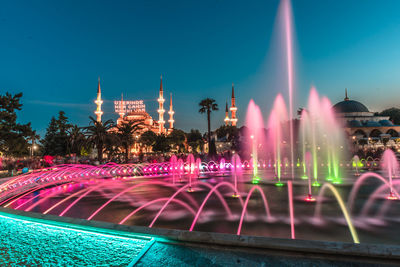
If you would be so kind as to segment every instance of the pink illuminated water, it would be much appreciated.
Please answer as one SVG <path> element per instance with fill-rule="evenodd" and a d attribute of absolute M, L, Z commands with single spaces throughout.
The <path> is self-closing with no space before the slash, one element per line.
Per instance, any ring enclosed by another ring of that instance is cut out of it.
<path fill-rule="evenodd" d="M 396 157 L 394 153 L 391 149 L 386 149 L 383 154 L 381 162 L 381 166 L 384 173 L 389 179 L 390 186 L 390 190 L 392 193 L 392 181 L 393 177 L 398 176 L 399 172 L 399 164 Z"/>
<path fill-rule="evenodd" d="M 268 124 L 268 137 L 267 139 L 270 144 L 268 147 L 270 155 L 273 155 L 273 157 L 275 168 L 275 173 L 278 180 L 280 184 L 281 178 L 281 173 L 282 158 L 284 158 L 285 151 L 284 150 L 285 145 L 284 134 L 283 136 L 284 131 L 283 127 L 284 123 L 288 121 L 288 116 L 285 103 L 283 97 L 279 94 L 276 98 L 271 112 L 269 117 Z"/>
<path fill-rule="evenodd" d="M 240 183 L 240 185 L 243 185 L 242 174 L 243 174 L 243 170 L 241 160 L 239 155 L 238 154 L 234 154 L 232 157 L 231 162 L 231 170 L 234 181 L 234 191 L 233 196 L 239 196 L 241 191 L 244 189 L 240 188 L 239 190 L 238 185 L 238 179 Z"/>
<path fill-rule="evenodd" d="M 263 130 L 264 126 L 263 120 L 259 106 L 256 105 L 253 100 L 250 100 L 247 111 L 246 116 L 246 125 L 249 130 L 246 137 L 249 151 L 251 151 L 251 155 L 253 166 L 253 176 L 257 178 L 258 172 L 258 154 L 259 148 L 264 141 L 264 134 Z"/>
<path fill-rule="evenodd" d="M 293 191 L 292 182 L 290 181 L 288 181 L 288 190 L 289 208 L 290 223 L 291 227 L 291 238 L 294 239 L 295 239 L 295 235 L 294 218 L 294 213 L 293 196 Z"/>
<path fill-rule="evenodd" d="M 261 195 L 266 214 L 268 219 L 271 220 L 271 215 L 267 199 L 262 189 L 258 186 L 253 186 L 249 192 L 243 206 L 242 211 L 240 218 L 239 225 L 237 231 L 237 235 L 240 235 L 241 233 L 244 216 L 245 216 L 248 204 L 251 197 L 254 191 L 257 190 Z"/>
<path fill-rule="evenodd" d="M 288 105 L 281 94 L 277 95 L 270 113 L 263 116 L 269 119 L 265 129 L 260 107 L 252 99 L 248 105 L 245 124 L 248 129 L 244 137 L 247 147 L 242 160 L 238 154 L 234 154 L 231 159 L 205 162 L 191 154 L 184 160 L 173 154 L 168 162 L 133 164 L 119 164 L 111 163 L 100 166 L 80 165 L 62 165 L 16 177 L 0 185 L 0 206 L 62 216 L 83 217 L 89 220 L 102 220 L 122 224 L 131 224 L 152 227 L 177 228 L 191 231 L 208 230 L 205 225 L 218 232 L 228 232 L 240 235 L 245 228 L 245 234 L 263 235 L 267 232 L 273 236 L 276 230 L 284 229 L 284 234 L 278 237 L 289 237 L 289 231 L 292 239 L 321 234 L 321 240 L 334 239 L 343 230 L 338 219 L 345 218 L 355 243 L 359 241 L 353 224 L 368 229 L 369 225 L 363 220 L 375 207 L 384 194 L 389 194 L 375 214 L 375 220 L 383 221 L 388 213 L 395 219 L 399 216 L 389 208 L 398 208 L 399 188 L 400 182 L 391 180 L 398 175 L 398 163 L 392 150 L 385 151 L 382 160 L 383 176 L 376 173 L 365 173 L 357 179 L 352 175 L 345 177 L 346 165 L 351 158 L 345 158 L 341 149 L 346 146 L 342 128 L 338 123 L 332 109 L 332 104 L 327 97 L 321 97 L 313 86 L 310 91 L 307 105 L 302 112 L 297 141 L 293 123 L 295 98 L 293 40 L 293 20 L 290 0 L 282 0 L 279 11 L 279 19 L 283 26 L 288 96 Z M 365 182 L 373 179 L 379 181 L 379 187 L 365 195 L 361 188 L 374 189 L 374 185 Z M 295 169 L 294 153 L 299 155 L 297 159 L 303 168 Z M 325 180 L 339 185 L 343 179 L 347 180 L 341 187 L 326 183 L 319 187 Z M 296 194 L 306 197 L 307 202 L 293 200 Z M 317 199 L 312 196 L 312 185 L 318 194 Z M 307 174 L 308 180 L 293 179 Z M 373 232 L 371 240 L 375 240 L 377 234 Z M 183 215 L 183 219 L 177 218 L 176 214 Z M 290 167 L 291 175 L 285 175 Z M 142 219 L 145 223 L 135 224 Z M 288 188 L 281 188 L 287 182 Z M 323 202 L 326 207 L 322 214 Z M 321 223 L 315 225 L 316 218 Z"/>
<path fill-rule="evenodd" d="M 284 21 L 284 26 L 286 49 L 288 84 L 289 106 L 289 112 L 290 146 L 290 151 L 292 167 L 291 166 L 292 174 L 292 179 L 294 179 L 294 149 L 295 143 L 294 143 L 293 120 L 293 109 L 294 87 L 294 73 L 293 50 L 293 40 L 292 36 L 293 32 L 292 19 L 292 14 L 290 0 L 282 0 L 281 5 L 281 17 Z"/>
<path fill-rule="evenodd" d="M 305 155 L 306 150 L 311 152 L 311 157 L 312 169 L 311 174 L 314 181 L 313 185 L 318 185 L 320 180 L 322 180 L 319 176 L 322 171 L 328 172 L 326 179 L 335 183 L 339 183 L 341 179 L 339 171 L 340 159 L 342 156 L 342 150 L 345 145 L 344 137 L 342 128 L 338 123 L 332 108 L 331 102 L 325 97 L 320 98 L 314 86 L 310 91 L 307 108 L 302 112 L 301 127 L 303 158 Z"/>
<path fill-rule="evenodd" d="M 134 224 L 141 218 L 146 218 L 146 225 L 159 227 L 169 220 L 173 222 L 177 216 L 190 216 L 184 221 L 189 231 L 200 230 L 208 223 L 218 228 L 220 223 L 233 225 L 233 231 L 240 235 L 244 226 L 246 233 L 255 231 L 253 224 L 269 227 L 276 227 L 281 224 L 286 232 L 281 236 L 295 238 L 302 235 L 305 214 L 309 208 L 312 212 L 314 206 L 304 209 L 293 200 L 293 190 L 311 193 L 311 185 L 297 180 L 294 188 L 292 181 L 287 181 L 288 191 L 280 190 L 273 186 L 271 177 L 265 176 L 273 167 L 267 161 L 258 161 L 259 174 L 266 178 L 257 187 L 249 183 L 251 169 L 243 168 L 239 155 L 234 155 L 230 161 L 208 162 L 201 163 L 199 159 L 193 161 L 190 156 L 183 168 L 182 177 L 185 184 L 173 184 L 171 177 L 171 162 L 154 164 L 140 165 L 144 173 L 152 173 L 140 177 L 141 181 L 135 181 L 135 177 L 119 177 L 124 173 L 130 173 L 140 166 L 114 165 L 80 169 L 76 167 L 58 167 L 54 170 L 29 176 L 24 176 L 26 180 L 16 177 L 21 189 L 26 186 L 26 191 L 8 200 L 3 200 L 12 208 L 29 210 L 49 214 L 58 214 L 62 216 L 75 216 L 83 213 L 84 218 L 101 220 L 110 216 L 112 222 Z M 347 209 L 351 212 L 361 186 L 367 186 L 366 180 L 376 178 L 384 184 L 371 193 L 360 215 L 362 218 L 369 214 L 372 206 L 386 190 L 390 191 L 389 179 L 373 173 L 368 173 L 358 178 L 349 194 Z M 386 214 L 390 214 L 397 201 L 387 200 L 377 214 L 374 223 L 384 221 Z M 353 237 L 357 236 L 351 220 L 364 227 L 365 223 L 353 214 L 348 214 L 345 207 L 341 205 Z M 324 224 L 325 219 L 321 212 L 322 206 L 320 195 L 313 215 Z M 189 177 L 201 170 L 207 182 L 190 181 Z M 45 177 L 45 181 L 31 188 L 27 182 L 31 179 L 39 181 L 38 177 Z M 163 180 L 154 180 L 154 173 L 167 171 L 167 175 L 158 177 Z M 246 180 L 235 178 L 238 173 L 245 173 Z M 187 193 L 188 188 L 195 187 L 201 189 L 193 193 Z M 397 182 L 392 184 L 394 196 L 399 196 L 394 184 L 400 184 Z M 311 166 L 308 162 L 311 153 L 306 153 L 306 165 Z M 225 176 L 218 175 L 224 165 Z M 325 184 L 322 188 L 337 191 Z M 112 175 L 108 177 L 96 178 L 104 174 Z M 341 202 L 340 196 L 336 192 L 336 198 Z M 63 177 L 67 180 L 65 185 L 57 183 L 64 183 Z M 89 204 L 97 199 L 95 205 Z M 159 188 L 159 194 L 153 187 Z M 286 219 L 281 217 L 284 211 Z M 75 176 L 77 180 L 68 179 Z M 236 198 L 231 198 L 233 192 Z M 154 195 L 151 199 L 150 192 Z M 372 222 L 369 217 L 367 222 Z M 181 227 L 179 222 L 176 227 Z M 124 210 L 118 210 L 122 206 Z M 274 211 L 274 217 L 270 214 Z"/>
<path fill-rule="evenodd" d="M 177 159 L 176 155 L 172 155 L 170 159 L 170 172 L 172 176 L 173 182 L 174 185 L 175 183 L 175 181 L 177 173 Z"/>

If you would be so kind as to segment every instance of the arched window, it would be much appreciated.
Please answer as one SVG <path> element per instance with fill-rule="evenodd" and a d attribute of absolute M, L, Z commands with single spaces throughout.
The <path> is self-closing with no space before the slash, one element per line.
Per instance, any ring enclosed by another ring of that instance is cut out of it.
<path fill-rule="evenodd" d="M 371 137 L 379 137 L 382 133 L 380 130 L 376 129 L 375 129 L 371 131 L 370 136 Z"/>
<path fill-rule="evenodd" d="M 393 137 L 399 137 L 399 133 L 395 130 L 393 129 L 389 129 L 387 132 L 387 134 L 389 134 Z"/>
<path fill-rule="evenodd" d="M 366 137 L 368 136 L 366 134 L 363 130 L 359 129 L 355 131 L 353 135 L 356 136 L 361 136 L 365 138 Z"/>

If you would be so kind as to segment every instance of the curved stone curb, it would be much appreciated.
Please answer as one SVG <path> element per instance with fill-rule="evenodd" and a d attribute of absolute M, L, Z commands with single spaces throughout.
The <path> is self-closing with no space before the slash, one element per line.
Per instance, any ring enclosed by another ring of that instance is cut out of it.
<path fill-rule="evenodd" d="M 71 227 L 77 227 L 81 226 L 99 228 L 103 231 L 108 230 L 118 231 L 122 235 L 128 235 L 137 234 L 154 237 L 157 242 L 170 243 L 178 242 L 184 245 L 204 245 L 221 246 L 227 249 L 241 248 L 252 249 L 258 249 L 310 254 L 340 258 L 341 256 L 352 257 L 356 257 L 366 261 L 370 260 L 377 261 L 381 261 L 400 262 L 400 246 L 371 244 L 358 244 L 339 242 L 311 241 L 312 240 L 297 240 L 264 237 L 227 234 L 206 232 L 202 232 L 168 229 L 141 227 L 143 226 L 129 226 L 97 221 L 89 221 L 81 219 L 51 215 L 44 215 L 40 213 L 28 212 L 4 208 L 0 208 L 0 212 L 3 212 L 29 218 L 45 220 L 50 224 L 54 222 L 67 224 Z"/>

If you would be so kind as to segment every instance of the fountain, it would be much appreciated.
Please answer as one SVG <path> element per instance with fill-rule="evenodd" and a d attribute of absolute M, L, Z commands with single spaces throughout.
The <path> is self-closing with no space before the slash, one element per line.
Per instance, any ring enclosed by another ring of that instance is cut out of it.
<path fill-rule="evenodd" d="M 189 174 L 188 175 L 189 183 L 188 192 L 194 192 L 194 190 L 192 187 L 192 179 L 196 178 L 197 176 L 195 173 L 195 160 L 193 154 L 189 154 L 187 157 L 187 164 L 186 168 L 187 168 Z"/>
<path fill-rule="evenodd" d="M 177 159 L 176 155 L 172 155 L 170 159 L 170 172 L 172 176 L 173 184 L 175 184 L 176 175 L 177 171 Z"/>
<path fill-rule="evenodd" d="M 57 166 L 13 177 L 0 185 L 0 206 L 18 210 L 107 222 L 119 224 L 176 229 L 251 235 L 293 239 L 297 238 L 328 241 L 398 243 L 398 204 L 400 182 L 392 179 L 399 175 L 397 159 L 392 151 L 386 149 L 381 164 L 384 175 L 370 172 L 357 176 L 352 175 L 351 157 L 346 157 L 343 130 L 336 120 L 330 101 L 324 97 L 320 97 L 314 87 L 310 90 L 307 106 L 302 110 L 300 120 L 293 122 L 294 76 L 292 44 L 292 18 L 289 0 L 283 0 L 280 9 L 280 17 L 283 21 L 285 37 L 285 52 L 289 98 L 287 105 L 281 93 L 277 95 L 264 128 L 263 112 L 252 99 L 248 106 L 245 124 L 248 130 L 243 135 L 243 143 L 246 147 L 234 154 L 231 159 L 222 159 L 218 161 L 202 161 L 190 154 L 185 159 L 173 155 L 168 162 L 132 164 L 119 164 L 111 163 L 99 166 L 78 164 Z M 360 160 L 356 155 L 353 159 L 357 175 Z M 366 158 L 364 165 L 371 161 L 373 168 L 379 160 Z M 379 183 L 366 184 L 367 180 L 375 180 Z M 293 196 L 301 195 L 301 201 L 297 201 Z M 380 227 L 378 236 L 374 227 Z"/>
<path fill-rule="evenodd" d="M 311 159 L 312 157 L 310 152 L 306 152 L 304 155 L 305 159 L 304 160 L 305 166 L 307 166 L 307 170 L 308 184 L 308 193 L 304 200 L 308 202 L 314 202 L 315 200 L 315 199 L 312 195 L 312 188 L 310 168 L 311 164 L 310 165 Z"/>
<path fill-rule="evenodd" d="M 344 143 L 344 138 L 341 128 L 336 121 L 332 110 L 330 101 L 326 98 L 320 99 L 315 88 L 313 87 L 310 92 L 309 100 L 307 109 L 302 111 L 301 126 L 303 155 L 305 155 L 305 150 L 310 149 L 312 156 L 312 174 L 314 181 L 312 185 L 315 186 L 320 186 L 318 177 L 319 173 L 319 169 L 322 165 L 326 166 L 328 175 L 327 175 L 326 180 L 331 181 L 336 184 L 341 183 L 339 169 L 340 147 L 343 147 Z"/>
<path fill-rule="evenodd" d="M 263 128 L 263 121 L 260 109 L 254 102 L 255 101 L 251 100 L 248 106 L 246 118 L 246 124 L 249 130 L 248 137 L 248 143 L 250 147 L 252 164 L 253 174 L 253 183 L 258 183 L 260 179 L 258 176 L 258 153 L 259 147 L 263 141 L 264 137 Z"/>
<path fill-rule="evenodd" d="M 358 176 L 360 176 L 360 174 L 358 170 L 358 167 L 359 169 L 361 163 L 359 158 L 358 155 L 355 155 L 352 160 L 352 165 L 355 169 L 355 174 L 353 175 Z"/>
<path fill-rule="evenodd" d="M 242 181 L 242 164 L 240 158 L 241 157 L 237 154 L 235 154 L 232 156 L 231 163 L 231 171 L 234 181 L 234 192 L 231 196 L 236 198 L 240 196 L 240 192 L 238 188 L 238 178 L 241 183 Z"/>
<path fill-rule="evenodd" d="M 287 196 L 274 186 L 274 172 L 280 167 L 268 168 L 266 161 L 253 162 L 254 166 L 259 166 L 258 175 L 263 178 L 263 183 L 252 185 L 254 169 L 243 170 L 239 155 L 234 154 L 229 163 L 224 161 L 201 163 L 200 159 L 189 156 L 184 167 L 177 162 L 184 162 L 180 159 L 162 163 L 118 165 L 114 164 L 100 166 L 74 165 L 57 166 L 51 169 L 17 176 L 0 186 L 0 205 L 11 208 L 56 215 L 101 220 L 123 224 L 147 225 L 151 227 L 167 227 L 172 223 L 179 229 L 200 230 L 209 225 L 205 229 L 215 231 L 222 230 L 210 222 L 218 221 L 227 227 L 225 230 L 240 234 L 244 231 L 261 235 L 265 233 L 277 237 L 296 238 L 296 234 L 312 239 L 319 238 L 312 232 L 304 231 L 311 226 L 323 228 L 343 216 L 353 242 L 361 242 L 355 227 L 365 227 L 370 223 L 376 226 L 378 221 L 385 220 L 384 214 L 390 213 L 389 205 L 385 204 L 375 220 L 365 219 L 359 220 L 354 211 L 354 202 L 361 206 L 360 218 L 367 216 L 380 195 L 386 190 L 398 199 L 399 195 L 395 187 L 400 183 L 391 181 L 390 175 L 386 178 L 374 173 L 366 173 L 357 178 L 348 196 L 348 202 L 345 206 L 342 194 L 331 184 L 325 183 L 319 191 L 318 197 L 312 196 L 312 151 L 306 151 L 304 161 L 307 171 L 308 181 L 299 178 L 304 174 L 303 168 L 298 168 L 295 189 L 289 176 Z M 357 197 L 359 189 L 367 179 L 378 179 L 384 184 L 377 188 L 366 201 L 360 203 Z M 315 209 L 303 208 L 293 200 L 293 194 L 301 192 L 303 187 L 307 192 L 306 201 L 317 203 Z M 338 211 L 333 218 L 323 215 L 323 206 L 330 206 L 325 213 L 331 213 L 335 205 L 323 202 L 328 191 L 333 193 L 336 200 Z M 386 152 L 381 165 L 391 174 L 395 173 L 397 163 L 393 154 Z M 208 178 L 204 181 L 191 180 L 196 176 L 211 177 L 221 172 L 221 166 L 225 166 L 223 180 L 212 181 Z M 184 184 L 174 183 L 172 179 L 175 170 L 181 170 L 181 178 L 188 182 Z M 287 232 L 279 230 L 275 233 L 265 230 L 265 227 L 276 229 L 288 224 Z M 255 231 L 244 228 L 245 223 L 258 225 Z M 190 188 L 203 188 L 195 194 L 188 193 Z M 332 238 L 342 231 L 335 230 L 328 238 Z M 279 203 L 287 203 L 288 213 L 284 205 L 275 206 Z M 258 204 L 265 211 L 256 212 Z M 135 171 L 142 170 L 140 175 L 131 175 Z M 235 222 L 239 225 L 228 226 L 227 222 Z M 234 202 L 228 201 L 227 196 L 233 196 Z M 176 220 L 181 221 L 180 226 L 174 224 Z M 288 219 L 281 219 L 286 212 Z M 347 239 L 341 234 L 337 238 Z M 330 172 L 326 166 L 325 173 Z M 314 218 L 310 223 L 308 217 Z M 329 227 L 327 233 L 333 232 Z M 368 240 L 364 233 L 363 238 Z"/>
<path fill-rule="evenodd" d="M 397 196 L 394 195 L 393 190 L 393 183 L 392 181 L 393 177 L 398 175 L 399 169 L 399 164 L 393 151 L 389 149 L 386 149 L 384 153 L 383 153 L 381 166 L 384 172 L 389 179 L 390 189 L 389 197 L 388 195 L 387 197 L 388 199 L 393 200 L 398 200 Z"/>

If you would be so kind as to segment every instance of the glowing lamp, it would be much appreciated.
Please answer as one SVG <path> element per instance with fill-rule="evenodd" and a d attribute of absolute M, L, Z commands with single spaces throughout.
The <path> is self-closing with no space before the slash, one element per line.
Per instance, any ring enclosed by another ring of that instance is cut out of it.
<path fill-rule="evenodd" d="M 314 187 L 318 187 L 321 186 L 319 182 L 316 180 L 312 183 L 313 188 Z"/>
<path fill-rule="evenodd" d="M 317 200 L 310 194 L 308 194 L 305 198 L 304 200 L 307 202 L 314 202 Z"/>
<path fill-rule="evenodd" d="M 391 191 L 387 197 L 386 198 L 386 199 L 391 200 L 398 200 L 398 197 Z"/>

